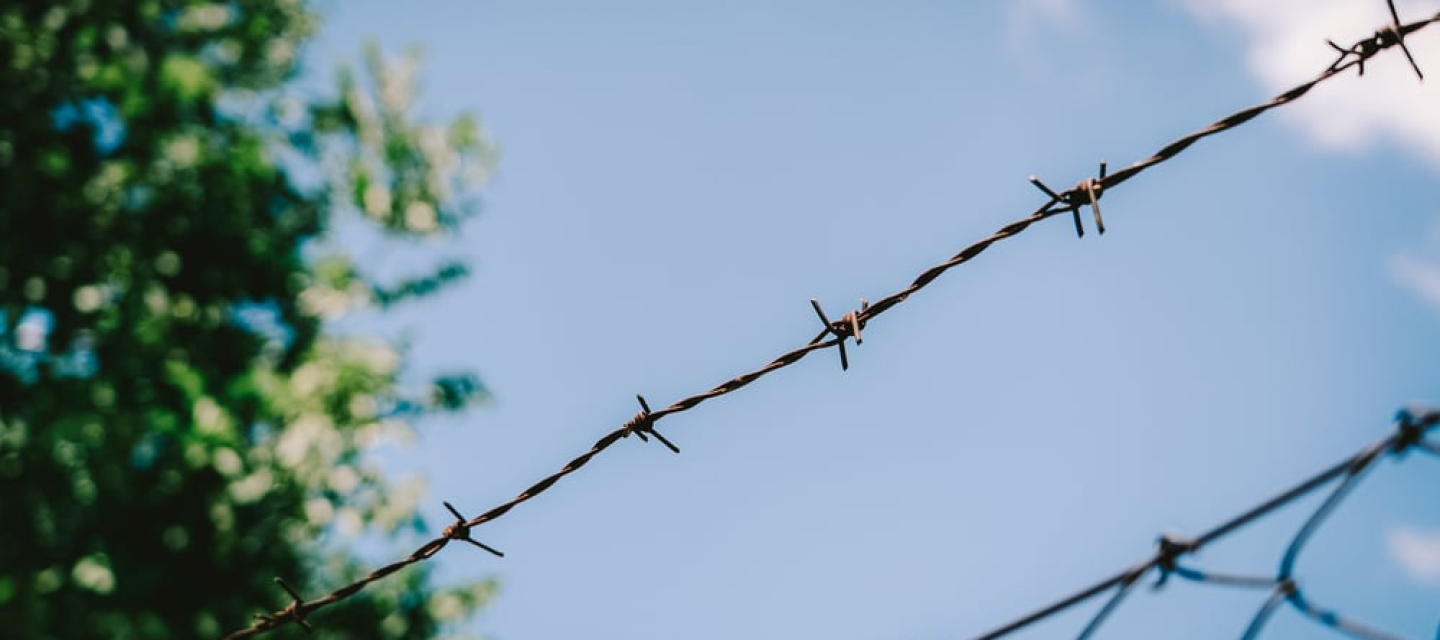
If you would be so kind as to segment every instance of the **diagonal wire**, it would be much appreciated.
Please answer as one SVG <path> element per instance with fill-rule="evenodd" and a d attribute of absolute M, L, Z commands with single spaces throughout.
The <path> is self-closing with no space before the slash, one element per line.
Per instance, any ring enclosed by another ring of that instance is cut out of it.
<path fill-rule="evenodd" d="M 1076 640 L 1088 640 L 1100 627 L 1129 594 L 1136 583 L 1151 567 L 1147 562 L 1142 569 L 1133 570 L 1121 584 L 1114 594 L 1091 620 L 1082 631 Z"/>
<path fill-rule="evenodd" d="M 1301 551 L 1320 526 L 1357 485 L 1371 465 L 1392 443 L 1378 443 L 1356 455 L 1352 464 L 1347 467 L 1344 479 L 1312 514 L 1293 538 L 1281 560 L 1278 579 L 1284 581 L 1292 578 L 1295 564 Z"/>
<path fill-rule="evenodd" d="M 1259 634 L 1275 611 L 1284 603 L 1291 585 L 1283 584 L 1277 586 L 1254 617 L 1240 640 L 1254 640 Z"/>
<path fill-rule="evenodd" d="M 1397 439 L 1403 438 L 1406 434 L 1402 431 L 1394 436 L 1389 444 L 1379 443 L 1358 454 L 1353 465 L 1347 469 L 1345 477 L 1326 499 L 1312 514 L 1292 539 L 1281 561 L 1277 583 L 1291 585 L 1286 600 L 1295 608 L 1312 619 L 1361 640 L 1405 640 L 1398 636 L 1343 618 L 1331 611 L 1319 607 L 1310 602 L 1300 587 L 1293 580 L 1294 567 L 1300 552 L 1321 525 L 1358 484 L 1372 465 L 1387 448 L 1393 449 Z"/>
<path fill-rule="evenodd" d="M 269 614 L 258 614 L 253 625 L 229 634 L 226 639 L 250 637 L 284 625 L 304 622 L 307 615 L 360 592 L 364 587 L 410 565 L 431 558 L 454 539 L 466 539 L 450 535 L 493 520 L 552 487 L 556 482 L 580 469 L 601 452 L 632 433 L 645 440 L 651 434 L 678 453 L 678 449 L 655 430 L 655 422 L 668 415 L 690 410 L 707 400 L 733 392 L 774 371 L 795 364 L 813 351 L 843 346 L 846 339 L 856 338 L 867 322 L 893 308 L 949 270 L 976 257 L 997 242 L 1019 234 L 1036 222 L 1065 213 L 1075 213 L 1078 230 L 1078 209 L 1083 205 L 1093 206 L 1099 224 L 1098 200 L 1103 192 L 1116 187 L 1149 168 L 1169 160 L 1202 139 L 1237 127 L 1265 112 L 1298 99 L 1319 84 L 1355 66 L 1362 74 L 1364 61 L 1393 46 L 1405 47 L 1403 37 L 1440 20 L 1440 13 L 1418 22 L 1388 27 L 1346 49 L 1335 47 L 1340 53 L 1334 63 L 1312 79 L 1261 104 L 1246 108 L 1166 145 L 1151 156 L 1106 176 L 1103 163 L 1100 178 L 1088 179 L 1063 192 L 1054 192 L 1035 181 L 1050 197 L 1042 206 L 966 247 L 952 257 L 922 272 L 906 287 L 831 323 L 815 305 L 826 326 L 807 344 L 780 355 L 761 368 L 734 377 L 708 390 L 681 399 L 652 413 L 641 398 L 642 410 L 618 429 L 600 438 L 590 449 L 508 501 L 448 529 L 446 534 L 429 542 L 406 557 L 379 568 L 353 582 L 313 601 L 305 601 L 286 587 L 293 600 L 286 608 Z M 1075 602 L 1061 601 L 1058 611 L 1118 585 L 1128 589 L 1127 582 L 1135 568 L 1097 584 L 1075 596 Z M 1200 539 L 1202 544 L 1253 518 L 1243 518 Z M 1318 480 L 1321 485 L 1333 476 Z M 1159 564 L 1144 566 L 1142 572 Z"/>

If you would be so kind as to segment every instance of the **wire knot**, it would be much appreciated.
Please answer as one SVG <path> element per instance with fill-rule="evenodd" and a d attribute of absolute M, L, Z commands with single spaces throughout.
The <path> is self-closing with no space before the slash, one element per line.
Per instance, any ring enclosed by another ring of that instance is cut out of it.
<path fill-rule="evenodd" d="M 1424 425 L 1416 420 L 1414 415 L 1409 409 L 1401 409 L 1396 413 L 1397 433 L 1391 448 L 1393 453 L 1399 454 L 1419 443 L 1426 429 Z"/>
<path fill-rule="evenodd" d="M 297 624 L 308 633 L 313 633 L 313 629 L 305 619 L 308 612 L 304 604 L 303 598 L 289 585 L 281 577 L 274 577 L 274 581 L 291 596 L 292 600 L 287 606 L 276 615 L 266 614 L 255 614 L 256 618 L 267 624 L 276 625 L 291 621 Z"/>
<path fill-rule="evenodd" d="M 1404 40 L 1404 28 L 1399 19 L 1393 0 L 1387 0 L 1387 5 L 1392 18 L 1392 24 L 1376 31 L 1374 35 L 1360 41 L 1348 48 L 1342 48 L 1330 39 L 1326 43 L 1340 55 L 1328 70 L 1333 72 L 1343 67 L 1351 56 L 1355 56 L 1354 64 L 1358 67 L 1358 75 L 1364 76 L 1366 60 L 1385 48 L 1395 45 L 1399 46 L 1419 80 L 1423 81 L 1424 76 Z"/>
<path fill-rule="evenodd" d="M 1099 234 L 1106 232 L 1098 202 L 1104 193 L 1104 180 L 1107 174 L 1107 163 L 1101 159 L 1098 178 L 1088 178 L 1079 182 L 1076 186 L 1063 192 L 1054 191 L 1034 176 L 1029 177 L 1030 182 L 1050 197 L 1051 201 L 1042 208 L 1045 213 L 1052 214 L 1068 212 L 1072 214 L 1078 238 L 1083 237 L 1084 231 L 1079 211 L 1084 206 L 1091 206 Z"/>
<path fill-rule="evenodd" d="M 1292 597 L 1299 592 L 1299 587 L 1297 582 L 1292 578 L 1287 577 L 1277 581 L 1275 587 L 1275 591 L 1287 597 Z"/>
<path fill-rule="evenodd" d="M 443 538 L 447 540 L 458 540 L 467 542 L 498 557 L 505 557 L 502 552 L 476 540 L 470 534 L 470 529 L 474 526 L 469 524 L 460 512 L 448 502 L 443 502 L 444 506 L 455 516 L 456 521 L 446 526 L 442 533 Z"/>
<path fill-rule="evenodd" d="M 641 411 L 638 412 L 623 425 L 623 437 L 628 437 L 633 434 L 643 441 L 649 442 L 647 435 L 653 436 L 674 453 L 680 453 L 680 449 L 667 439 L 655 429 L 654 423 L 656 419 L 643 396 L 637 394 L 636 398 L 641 406 Z"/>
<path fill-rule="evenodd" d="M 842 366 L 842 370 L 848 370 L 848 357 L 845 345 L 845 339 L 853 337 L 857 346 L 863 343 L 861 332 L 866 323 L 869 301 L 862 298 L 860 309 L 850 311 L 837 320 L 832 322 L 824 312 L 816 299 L 810 299 L 813 308 L 821 320 L 826 332 L 834 336 L 839 349 Z"/>
<path fill-rule="evenodd" d="M 1177 570 L 1179 556 L 1194 552 L 1199 546 L 1195 539 L 1187 538 L 1171 532 L 1166 532 L 1160 536 L 1157 542 L 1158 546 L 1156 561 L 1156 565 L 1159 570 L 1159 576 L 1151 589 L 1159 589 L 1165 585 L 1170 575 Z"/>
<path fill-rule="evenodd" d="M 1428 431 L 1440 423 L 1440 411 L 1416 408 L 1412 409 L 1406 408 L 1397 412 L 1396 419 L 1398 432 L 1391 451 L 1397 454 L 1412 448 L 1417 448 L 1435 455 L 1440 455 L 1440 442 L 1429 441 L 1424 437 Z"/>

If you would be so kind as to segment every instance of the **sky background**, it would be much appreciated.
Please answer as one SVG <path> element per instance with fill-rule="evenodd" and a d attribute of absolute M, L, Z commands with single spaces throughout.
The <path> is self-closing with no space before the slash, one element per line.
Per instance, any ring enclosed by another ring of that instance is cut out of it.
<path fill-rule="evenodd" d="M 1299 102 L 1199 145 L 1104 196 L 1107 233 L 1077 239 L 1068 217 L 1054 217 L 958 268 L 869 325 L 846 373 L 829 350 L 659 425 L 684 453 L 626 440 L 544 495 L 476 533 L 507 557 L 452 548 L 435 559 L 441 580 L 496 575 L 503 590 L 468 627 L 493 639 L 970 638 L 1147 557 L 1161 531 L 1197 534 L 1385 435 L 1396 408 L 1440 395 L 1440 26 L 1411 36 L 1410 48 L 1433 79 L 1421 85 L 1397 51 L 1320 87 Z M 444 499 L 471 515 L 508 499 L 632 416 L 636 392 L 658 407 L 759 366 L 815 335 L 814 297 L 834 316 L 905 287 L 916 274 L 1042 203 L 1028 175 L 1062 189 L 1092 174 L 1102 157 L 1117 168 L 1146 157 L 1173 139 L 1312 77 L 1334 58 L 1324 39 L 1350 44 L 1388 20 L 1381 0 L 890 2 L 394 2 L 331 0 L 308 66 L 321 77 L 374 36 L 394 52 L 410 42 L 424 45 L 422 112 L 439 116 L 475 108 L 503 150 L 478 219 L 451 245 L 473 258 L 476 276 L 447 295 L 406 308 L 394 321 L 410 334 L 417 371 L 474 367 L 494 394 L 493 404 L 458 418 L 431 421 L 414 447 L 385 454 L 396 474 L 422 473 L 432 488 L 427 518 L 445 523 Z M 1303 552 L 1297 578 L 1314 600 L 1411 638 L 1435 638 L 1440 611 L 1440 458 L 1384 461 Z M 1098 638 L 1238 638 L 1265 595 L 1173 581 L 1161 591 L 1136 590 Z M 1201 551 L 1192 567 L 1270 574 L 1313 498 Z M 1014 637 L 1073 638 L 1101 600 Z M 1274 615 L 1264 639 L 1327 637 L 1288 607 Z M 1406 20 L 1433 15 L 1440 7 L 1433 0 L 1398 3 Z"/>

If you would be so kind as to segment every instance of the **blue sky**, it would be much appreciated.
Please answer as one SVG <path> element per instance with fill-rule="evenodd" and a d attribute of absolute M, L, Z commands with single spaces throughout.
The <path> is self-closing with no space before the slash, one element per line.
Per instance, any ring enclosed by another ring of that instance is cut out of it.
<path fill-rule="evenodd" d="M 1161 531 L 1196 534 L 1386 434 L 1393 411 L 1411 401 L 1440 401 L 1440 83 L 1418 84 L 1400 56 L 1392 53 L 1283 110 L 1209 141 L 1105 195 L 1106 234 L 1077 238 L 1067 217 L 1051 219 L 956 269 L 867 327 L 845 373 L 833 352 L 818 353 L 739 392 L 660 422 L 684 453 L 625 441 L 549 492 L 477 533 L 507 558 L 450 549 L 436 560 L 442 579 L 498 575 L 503 591 L 472 623 L 489 638 L 969 638 L 1147 556 Z M 504 153 L 484 195 L 484 213 L 454 245 L 473 257 L 477 275 L 447 296 L 403 311 L 418 369 L 475 367 L 496 396 L 492 406 L 425 426 L 418 444 L 388 458 L 398 473 L 423 473 L 432 488 L 427 517 L 444 523 L 443 499 L 473 514 L 509 498 L 633 415 L 636 392 L 658 407 L 761 365 L 816 333 L 812 296 L 833 316 L 904 287 L 917 273 L 1041 204 L 1029 174 L 1061 189 L 1091 175 L 1102 157 L 1117 168 L 1148 156 L 1170 140 L 1312 76 L 1333 58 L 1324 38 L 1349 43 L 1384 23 L 1382 1 L 1133 3 L 1056 0 L 1001 2 L 434 2 L 331 1 L 309 64 L 322 74 L 373 35 L 393 50 L 417 42 L 425 48 L 422 105 L 432 115 L 475 108 Z M 1381 465 L 1305 551 L 1297 576 L 1316 600 L 1409 637 L 1433 638 L 1440 614 L 1440 458 L 1418 456 Z M 1098 638 L 1238 638 L 1264 596 L 1172 581 L 1162 592 L 1137 591 Z M 1192 566 L 1269 574 L 1306 511 L 1288 510 L 1200 552 Z M 1099 601 L 1015 637 L 1073 638 Z M 1265 639 L 1326 636 L 1288 608 L 1275 615 Z M 1440 77 L 1440 27 L 1411 38 L 1420 65 Z M 1435 14 L 1434 2 L 1400 3 L 1409 20 Z"/>

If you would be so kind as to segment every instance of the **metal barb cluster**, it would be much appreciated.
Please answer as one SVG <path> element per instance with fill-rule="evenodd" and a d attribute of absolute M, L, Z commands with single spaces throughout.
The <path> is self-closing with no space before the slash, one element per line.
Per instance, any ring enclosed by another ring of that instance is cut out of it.
<path fill-rule="evenodd" d="M 591 448 L 513 498 L 467 521 L 451 505 L 445 504 L 458 521 L 448 526 L 442 535 L 410 554 L 318 599 L 306 602 L 282 582 L 294 600 L 285 608 L 271 614 L 258 614 L 256 623 L 232 633 L 226 639 L 254 636 L 293 622 L 307 628 L 306 615 L 356 594 L 367 585 L 410 565 L 433 557 L 451 540 L 464 540 L 499 556 L 499 552 L 470 538 L 470 529 L 509 513 L 513 508 L 541 494 L 566 476 L 574 473 L 607 448 L 633 434 L 646 442 L 651 435 L 676 454 L 680 449 L 655 430 L 655 423 L 668 415 L 690 410 L 707 400 L 732 393 L 777 370 L 793 365 L 813 351 L 834 347 L 840 351 L 842 369 L 848 370 L 847 338 L 861 344 L 861 329 L 870 321 L 894 307 L 948 271 L 976 257 L 996 243 L 1019 234 L 1037 222 L 1062 213 L 1072 213 L 1078 234 L 1084 236 L 1078 209 L 1091 206 L 1099 233 L 1105 232 L 1098 202 L 1102 195 L 1149 168 L 1173 158 L 1199 140 L 1237 127 L 1263 113 L 1298 99 L 1315 86 L 1356 65 L 1363 72 L 1364 61 L 1393 46 L 1399 46 L 1419 72 L 1402 38 L 1440 20 L 1440 14 L 1402 26 L 1390 5 L 1394 24 L 1345 49 L 1332 44 L 1342 54 L 1338 60 L 1316 77 L 1262 103 L 1237 112 L 1169 143 L 1150 157 L 1108 175 L 1102 160 L 1098 177 L 1088 178 L 1065 192 L 1055 192 L 1033 177 L 1032 181 L 1049 199 L 1035 210 L 960 250 L 954 256 L 921 272 L 908 286 L 871 304 L 862 299 L 862 307 L 832 322 L 813 299 L 811 303 L 825 328 L 806 344 L 780 355 L 759 369 L 735 376 L 709 390 L 686 397 L 653 412 L 643 397 L 637 396 L 642 409 L 619 428 L 600 438 Z M 1121 584 L 1122 588 L 1091 625 L 1096 626 L 1145 573 L 1160 566 L 1157 558 L 1092 588 L 1009 626 L 980 638 L 995 638 Z M 1160 583 L 1169 573 L 1192 580 L 1229 584 L 1233 581 L 1255 587 L 1254 579 L 1219 576 L 1190 570 L 1175 564 L 1174 569 L 1161 571 Z M 1440 443 L 1421 439 L 1409 447 L 1440 456 Z M 1276 580 L 1265 580 L 1263 585 L 1281 595 L 1274 606 L 1286 600 Z M 1221 534 L 1197 537 L 1192 551 Z"/>
<path fill-rule="evenodd" d="M 1404 37 L 1407 32 L 1407 27 L 1401 23 L 1393 0 L 1387 0 L 1387 5 L 1392 18 L 1392 24 L 1378 30 L 1371 38 L 1360 41 L 1348 48 L 1342 48 L 1332 40 L 1326 40 L 1328 45 L 1339 53 L 1337 60 L 1329 69 L 1334 70 L 1349 62 L 1352 55 L 1358 68 L 1358 75 L 1364 76 L 1365 60 L 1381 49 L 1391 46 L 1399 47 L 1419 80 L 1423 81 L 1424 77 L 1415 59 L 1404 41 Z"/>
<path fill-rule="evenodd" d="M 641 411 L 624 424 L 622 428 L 626 437 L 633 434 L 642 440 L 648 442 L 647 434 L 653 436 L 674 453 L 680 453 L 679 448 L 654 429 L 654 423 L 656 419 L 644 397 L 637 394 L 636 398 L 641 406 Z"/>
<path fill-rule="evenodd" d="M 456 517 L 456 521 L 445 528 L 441 536 L 447 540 L 459 540 L 467 542 L 498 557 L 504 557 L 504 553 L 474 539 L 469 532 L 472 526 L 466 523 L 464 516 L 453 506 L 448 502 L 443 502 L 444 506 Z"/>
<path fill-rule="evenodd" d="M 291 601 L 284 609 L 273 614 L 256 614 L 255 618 L 261 623 L 273 626 L 278 626 L 288 622 L 292 622 L 298 625 L 308 633 L 313 633 L 313 628 L 305 619 L 308 612 L 304 599 L 287 583 L 280 576 L 273 579 L 284 591 L 291 596 Z"/>
<path fill-rule="evenodd" d="M 848 370 L 848 357 L 845 346 L 845 339 L 853 337 L 857 346 L 863 343 L 861 332 L 867 319 L 866 314 L 869 310 L 870 302 L 861 298 L 861 309 L 850 311 L 833 323 L 824 312 L 816 299 L 811 299 L 810 302 L 815 312 L 820 319 L 825 328 L 825 332 L 834 336 L 833 342 L 838 348 L 842 366 L 842 370 Z"/>
<path fill-rule="evenodd" d="M 1098 201 L 1103 194 L 1107 168 L 1106 161 L 1100 160 L 1098 178 L 1089 178 L 1080 182 L 1074 187 L 1062 193 L 1056 193 L 1035 176 L 1030 176 L 1029 181 L 1035 186 L 1050 197 L 1050 202 L 1043 207 L 1044 212 L 1049 215 L 1068 212 L 1072 213 L 1077 236 L 1083 238 L 1084 232 L 1079 209 L 1088 204 L 1092 209 L 1098 232 L 1103 235 L 1105 228 Z"/>
<path fill-rule="evenodd" d="M 1401 410 L 1397 416 L 1395 429 L 1389 436 L 1368 445 L 1339 463 L 1331 466 L 1284 492 L 1196 537 L 1188 538 L 1172 533 L 1160 535 L 1155 552 L 1147 559 L 1109 578 L 989 632 L 976 636 L 974 640 L 995 640 L 1068 610 L 1112 589 L 1113 595 L 1089 621 L 1077 637 L 1082 640 L 1090 637 L 1114 611 L 1142 576 L 1153 570 L 1159 573 L 1152 588 L 1157 590 L 1164 586 L 1171 575 L 1190 581 L 1225 587 L 1268 590 L 1269 594 L 1247 627 L 1241 640 L 1251 640 L 1258 636 L 1274 613 L 1286 603 L 1305 617 L 1360 640 L 1404 640 L 1399 636 L 1366 624 L 1315 603 L 1301 587 L 1294 574 L 1298 556 L 1313 535 L 1379 459 L 1388 454 L 1397 457 L 1414 447 L 1421 447 L 1425 433 L 1440 424 L 1440 409 Z M 1306 520 L 1287 545 L 1274 577 L 1234 575 L 1202 571 L 1180 564 L 1180 558 L 1195 554 L 1203 547 L 1313 493 L 1338 480 L 1336 486 Z"/>

